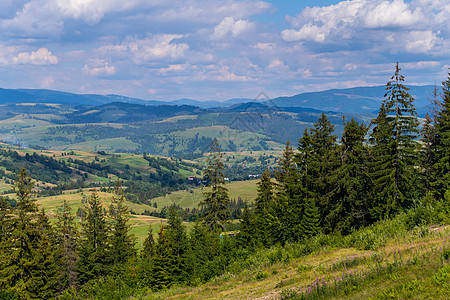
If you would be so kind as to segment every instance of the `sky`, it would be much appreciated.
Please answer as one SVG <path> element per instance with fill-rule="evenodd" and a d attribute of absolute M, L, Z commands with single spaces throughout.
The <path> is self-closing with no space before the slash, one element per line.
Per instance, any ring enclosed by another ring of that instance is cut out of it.
<path fill-rule="evenodd" d="M 263 93 L 271 98 L 327 89 L 362 86 L 385 85 L 394 72 L 395 63 L 399 62 L 407 85 L 439 84 L 446 79 L 450 65 L 450 0 L 308 0 L 91 0 L 0 0 L 0 88 L 42 88 L 78 93 L 115 94 L 144 99 L 171 100 L 186 98 L 201 100 L 224 100 L 234 98 L 254 98 Z"/>

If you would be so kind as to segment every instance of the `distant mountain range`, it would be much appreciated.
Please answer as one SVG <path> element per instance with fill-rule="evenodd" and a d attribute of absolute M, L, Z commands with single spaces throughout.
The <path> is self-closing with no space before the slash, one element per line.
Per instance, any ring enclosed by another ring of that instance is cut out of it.
<path fill-rule="evenodd" d="M 231 99 L 223 102 L 215 101 L 201 101 L 190 99 L 182 99 L 169 101 L 146 100 L 116 95 L 78 94 L 42 89 L 0 89 L 0 104 L 24 103 L 52 103 L 66 105 L 77 105 L 92 106 L 120 102 L 135 104 L 143 104 L 152 106 L 165 105 L 182 105 L 195 106 L 201 108 L 226 108 L 245 103 L 260 103 L 270 106 L 284 108 L 288 107 L 309 108 L 325 111 L 359 113 L 373 113 L 377 111 L 384 96 L 385 92 L 385 86 L 377 86 L 373 87 L 361 87 L 342 89 L 335 89 L 317 92 L 313 92 L 303 93 L 288 97 L 280 97 L 269 100 L 256 100 L 244 98 Z M 419 114 L 424 114 L 433 90 L 434 86 L 428 85 L 426 86 L 410 86 L 410 93 L 416 100 L 415 104 Z"/>

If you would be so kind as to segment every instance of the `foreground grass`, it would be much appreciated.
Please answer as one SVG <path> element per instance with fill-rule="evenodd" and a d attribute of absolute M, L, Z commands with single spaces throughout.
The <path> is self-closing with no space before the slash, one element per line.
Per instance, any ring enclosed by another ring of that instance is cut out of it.
<path fill-rule="evenodd" d="M 298 244 L 263 250 L 249 258 L 237 267 L 232 264 L 226 273 L 203 285 L 196 287 L 174 287 L 168 290 L 147 295 L 142 299 L 450 299 L 450 231 L 446 226 L 435 230 L 424 228 L 417 228 L 412 231 L 401 229 L 390 233 L 385 229 L 368 228 L 339 240 L 324 242 L 323 246 L 309 254 L 303 256 L 304 245 Z M 375 232 L 382 235 L 380 244 L 360 240 L 361 236 L 371 239 L 367 232 Z M 315 244 L 323 242 L 316 240 L 310 242 Z M 278 258 L 271 261 L 274 256 Z"/>

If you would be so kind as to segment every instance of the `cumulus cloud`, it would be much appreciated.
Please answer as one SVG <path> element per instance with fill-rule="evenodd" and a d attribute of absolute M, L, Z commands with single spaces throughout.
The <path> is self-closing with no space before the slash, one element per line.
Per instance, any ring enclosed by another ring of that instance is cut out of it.
<path fill-rule="evenodd" d="M 214 40 L 220 40 L 229 37 L 236 37 L 242 34 L 250 31 L 255 28 L 255 24 L 251 22 L 244 20 L 239 20 L 235 21 L 234 17 L 226 17 L 222 22 L 214 27 L 214 32 L 211 37 Z"/>
<path fill-rule="evenodd" d="M 130 42 L 127 46 L 129 51 L 132 53 L 134 62 L 138 64 L 141 63 L 155 61 L 159 61 L 164 59 L 169 60 L 175 60 L 184 57 L 186 53 L 189 49 L 189 45 L 182 43 L 176 43 L 174 40 L 182 37 L 182 35 L 170 34 L 164 34 L 158 35 L 145 39 L 141 40 L 137 40 Z"/>
<path fill-rule="evenodd" d="M 356 36 L 360 36 L 361 31 L 374 30 L 390 30 L 395 31 L 404 30 L 408 30 L 412 28 L 419 28 L 424 25 L 425 15 L 421 7 L 416 7 L 412 4 L 406 3 L 402 0 L 354 0 L 350 1 L 343 1 L 335 5 L 320 7 L 305 8 L 300 14 L 295 17 L 288 17 L 287 19 L 295 29 L 287 29 L 282 32 L 282 38 L 286 41 L 303 41 L 326 42 L 332 42 L 339 39 L 351 39 Z"/>
<path fill-rule="evenodd" d="M 12 62 L 15 64 L 20 64 L 43 65 L 53 65 L 58 64 L 58 58 L 51 53 L 48 49 L 44 48 L 41 48 L 36 51 L 32 51 L 31 53 L 27 52 L 22 52 L 20 53 L 16 56 L 12 58 Z"/>
<path fill-rule="evenodd" d="M 90 76 L 110 76 L 115 74 L 116 72 L 116 68 L 110 64 L 110 63 L 105 60 L 101 59 L 91 59 L 82 69 L 83 73 Z"/>

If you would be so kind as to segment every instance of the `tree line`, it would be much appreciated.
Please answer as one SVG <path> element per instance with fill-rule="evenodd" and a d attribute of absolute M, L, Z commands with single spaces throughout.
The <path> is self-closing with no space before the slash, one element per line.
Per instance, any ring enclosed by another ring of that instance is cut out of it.
<path fill-rule="evenodd" d="M 244 207 L 239 230 L 227 232 L 231 227 L 230 200 L 224 179 L 222 153 L 217 140 L 213 140 L 207 167 L 204 174 L 208 187 L 204 191 L 204 198 L 199 204 L 203 214 L 188 234 L 176 207 L 169 208 L 166 225 L 162 223 L 155 239 L 151 227 L 140 252 L 136 252 L 136 240 L 130 231 L 129 212 L 119 180 L 116 185 L 110 208 L 105 211 L 97 194 L 93 193 L 84 202 L 78 223 L 68 203 L 64 202 L 57 211 L 57 221 L 52 225 L 43 210 L 39 211 L 35 199 L 32 195 L 33 182 L 25 169 L 21 170 L 15 183 L 16 206 L 11 208 L 5 199 L 0 199 L 0 298 L 19 299 L 81 299 L 92 298 L 121 299 L 135 295 L 148 293 L 175 285 L 196 285 L 222 274 L 233 261 L 247 257 L 258 248 L 301 241 L 318 234 L 347 234 L 358 228 L 395 215 L 427 201 L 427 205 L 438 206 L 450 202 L 449 184 L 450 98 L 450 73 L 442 88 L 442 99 L 435 98 L 436 105 L 420 130 L 412 98 L 403 84 L 404 79 L 397 64 L 395 72 L 386 87 L 386 94 L 376 119 L 369 125 L 344 120 L 345 129 L 339 143 L 334 133 L 334 127 L 323 113 L 311 129 L 306 130 L 296 146 L 297 150 L 288 142 L 280 159 L 278 169 L 272 174 L 268 171 L 264 172 L 258 185 L 258 193 L 252 208 Z"/>
<path fill-rule="evenodd" d="M 271 181 L 271 174 L 265 172 L 258 186 L 258 195 L 253 209 L 244 211 L 241 233 L 248 243 L 267 245 L 297 241 L 314 235 L 319 232 L 328 233 L 349 234 L 354 230 L 420 205 L 425 195 L 431 206 L 442 205 L 450 196 L 448 192 L 450 179 L 450 72 L 448 79 L 442 83 L 442 92 L 440 96 L 436 86 L 430 111 L 421 129 L 414 105 L 414 99 L 403 84 L 404 78 L 397 63 L 394 75 L 386 86 L 386 93 L 377 116 L 369 125 L 361 124 L 353 119 L 349 121 L 344 120 L 344 132 L 339 143 L 333 134 L 334 128 L 324 113 L 310 130 L 305 130 L 297 145 L 297 152 L 288 141 L 279 163 L 279 168 L 274 174 L 275 182 Z"/>

